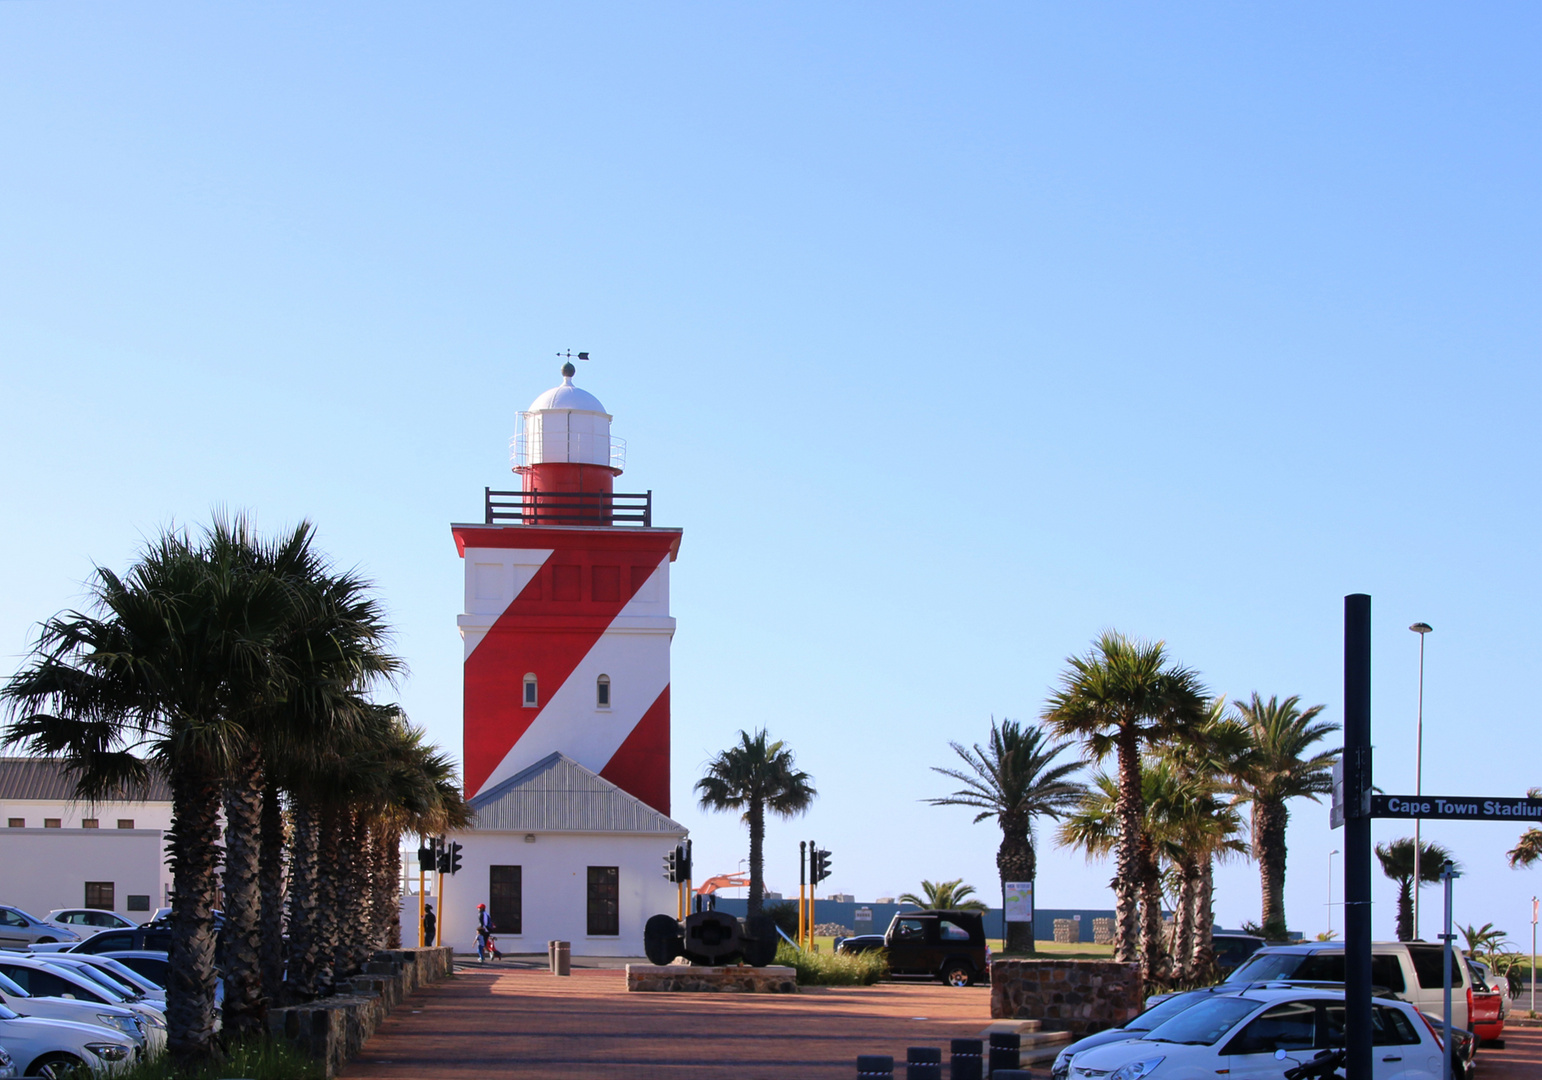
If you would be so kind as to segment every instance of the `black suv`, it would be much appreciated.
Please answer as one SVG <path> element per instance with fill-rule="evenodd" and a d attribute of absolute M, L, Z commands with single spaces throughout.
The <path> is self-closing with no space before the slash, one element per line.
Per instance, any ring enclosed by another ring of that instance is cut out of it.
<path fill-rule="evenodd" d="M 895 976 L 921 976 L 939 979 L 951 985 L 966 986 L 988 977 L 990 958 L 980 912 L 944 910 L 924 910 L 896 914 L 883 937 L 868 935 L 841 940 L 837 952 L 852 954 L 875 948 L 885 948 L 891 974 Z"/>

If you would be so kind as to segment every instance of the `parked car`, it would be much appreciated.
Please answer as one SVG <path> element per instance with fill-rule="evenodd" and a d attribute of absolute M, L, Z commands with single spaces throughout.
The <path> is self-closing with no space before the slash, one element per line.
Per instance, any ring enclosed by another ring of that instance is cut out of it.
<path fill-rule="evenodd" d="M 1443 947 L 1425 942 L 1380 942 L 1372 944 L 1372 983 L 1415 1005 L 1420 1011 L 1438 1018 L 1443 1017 Z M 1319 942 L 1267 947 L 1260 949 L 1226 978 L 1228 983 L 1266 982 L 1274 980 L 1315 981 L 1343 984 L 1344 978 L 1344 944 Z M 1453 1027 L 1469 1029 L 1469 1004 L 1470 974 L 1466 964 L 1453 964 Z"/>
<path fill-rule="evenodd" d="M 1265 939 L 1259 936 L 1238 932 L 1220 931 L 1212 935 L 1214 954 L 1217 966 L 1223 974 L 1228 974 L 1266 944 Z"/>
<path fill-rule="evenodd" d="M 1495 982 L 1487 965 L 1480 961 L 1464 957 L 1471 979 L 1471 987 L 1469 1000 L 1471 1028 L 1481 1044 L 1494 1046 L 1502 1049 L 1504 1045 L 1502 1035 L 1509 1009 L 1508 984 Z"/>
<path fill-rule="evenodd" d="M 81 953 L 55 958 L 94 966 L 116 981 L 127 986 L 164 1012 L 166 993 L 164 987 L 114 958 L 95 954 Z"/>
<path fill-rule="evenodd" d="M 69 953 L 77 952 L 96 954 L 127 950 L 146 950 L 169 952 L 172 934 L 169 929 L 148 925 L 126 930 L 104 930 L 86 939 L 60 948 L 54 951 Z"/>
<path fill-rule="evenodd" d="M 104 1073 L 118 1072 L 132 1064 L 140 1054 L 135 1041 L 97 1025 L 24 1016 L 0 1004 L 0 1044 L 7 1048 L 17 1073 L 0 1068 L 0 1078 L 20 1076 L 59 1080 L 82 1066 Z M 0 1051 L 0 1060 L 7 1055 Z"/>
<path fill-rule="evenodd" d="M 73 930 L 82 937 L 88 937 L 104 929 L 131 929 L 139 925 L 111 911 L 87 908 L 68 908 L 51 910 L 45 918 L 48 923 Z"/>
<path fill-rule="evenodd" d="M 1243 988 L 1233 988 L 1223 985 L 1203 990 L 1181 992 L 1165 997 L 1149 1007 L 1137 1017 L 1122 1027 L 1109 1029 L 1089 1035 L 1064 1047 L 1055 1057 L 1051 1071 L 1052 1080 L 1067 1080 L 1072 1060 L 1076 1055 L 1099 1046 L 1135 1040 L 1181 1012 L 1216 994 L 1242 994 Z"/>
<path fill-rule="evenodd" d="M 147 1043 L 147 1029 L 143 1020 L 133 1011 L 120 1007 L 100 1004 L 95 1001 L 30 995 L 26 990 L 4 975 L 0 973 L 0 1003 L 23 1016 L 76 1022 L 101 1027 L 132 1041 L 141 1048 Z"/>
<path fill-rule="evenodd" d="M 166 1018 L 162 1011 L 144 1001 L 125 995 L 99 979 L 73 965 L 52 963 L 50 958 L 32 956 L 0 955 L 0 972 L 25 990 L 35 999 L 52 997 L 94 1003 L 128 1010 L 140 1019 L 144 1033 L 146 1050 L 151 1056 L 158 1055 L 167 1042 Z"/>
<path fill-rule="evenodd" d="M 33 945 L 62 942 L 71 943 L 80 941 L 83 935 L 71 929 L 54 925 L 17 907 L 0 905 L 0 948 L 23 949 Z"/>
<path fill-rule="evenodd" d="M 1070 1080 L 1096 1080 L 1116 1076 L 1123 1080 L 1175 1080 L 1222 1075 L 1258 1080 L 1282 1079 L 1286 1070 L 1310 1061 L 1317 1052 L 1345 1045 L 1345 1007 L 1343 991 L 1323 988 L 1262 988 L 1238 994 L 1217 994 L 1182 1011 L 1137 1039 L 1094 1048 L 1075 1056 L 1070 1069 Z M 1439 1080 L 1442 1070 L 1442 1047 L 1433 1024 L 1410 1003 L 1382 998 L 1373 1003 L 1373 1080 Z"/>
<path fill-rule="evenodd" d="M 169 955 L 165 952 L 143 950 L 141 951 L 124 951 L 100 954 L 101 958 L 114 960 L 130 968 L 140 975 L 164 988 L 169 976 Z M 222 1008 L 224 997 L 224 982 L 222 977 L 215 985 L 215 994 L 216 1006 Z M 217 1016 L 216 1023 L 221 1022 Z"/>
<path fill-rule="evenodd" d="M 985 939 L 982 916 L 979 912 L 950 910 L 904 911 L 894 916 L 879 945 L 886 951 L 891 975 L 901 977 L 926 976 L 957 986 L 967 986 L 989 975 L 990 952 Z M 850 954 L 859 953 L 877 947 L 871 941 L 875 934 L 843 939 L 836 951 Z"/>

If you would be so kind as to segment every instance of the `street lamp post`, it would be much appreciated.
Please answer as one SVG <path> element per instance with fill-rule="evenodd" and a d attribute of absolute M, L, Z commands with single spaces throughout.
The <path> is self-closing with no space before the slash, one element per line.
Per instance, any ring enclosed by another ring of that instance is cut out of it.
<path fill-rule="evenodd" d="M 1328 922 L 1328 936 L 1330 940 L 1333 934 L 1332 925 L 1332 890 L 1333 858 L 1341 853 L 1337 848 L 1329 853 L 1328 860 L 1327 918 Z"/>
<path fill-rule="evenodd" d="M 1418 715 L 1416 733 L 1416 773 L 1415 796 L 1422 796 L 1422 713 L 1424 678 L 1425 636 L 1433 629 L 1428 623 L 1416 622 L 1408 628 L 1420 636 L 1420 649 L 1418 704 Z M 1421 834 L 1421 819 L 1414 818 L 1413 888 L 1413 918 L 1412 937 L 1417 941 L 1420 937 L 1419 928 L 1422 841 Z"/>

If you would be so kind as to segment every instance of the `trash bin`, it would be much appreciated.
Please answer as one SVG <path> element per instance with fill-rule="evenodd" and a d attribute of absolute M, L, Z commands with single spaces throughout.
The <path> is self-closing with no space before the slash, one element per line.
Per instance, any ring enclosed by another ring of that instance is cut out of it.
<path fill-rule="evenodd" d="M 553 973 L 559 976 L 566 976 L 570 975 L 571 959 L 571 943 L 566 941 L 555 941 Z"/>

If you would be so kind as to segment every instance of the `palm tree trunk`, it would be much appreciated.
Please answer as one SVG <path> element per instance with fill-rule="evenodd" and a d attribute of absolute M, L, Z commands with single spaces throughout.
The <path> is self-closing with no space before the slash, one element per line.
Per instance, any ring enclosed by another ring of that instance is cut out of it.
<path fill-rule="evenodd" d="M 1170 951 L 1174 978 L 1181 981 L 1191 978 L 1190 959 L 1192 954 L 1196 917 L 1196 884 L 1200 873 L 1197 859 L 1187 855 L 1179 864 L 1180 879 Z"/>
<path fill-rule="evenodd" d="M 1413 940 L 1413 896 L 1412 875 L 1410 871 L 1409 876 L 1398 878 L 1399 887 L 1396 923 L 1396 936 L 1398 941 L 1404 942 Z"/>
<path fill-rule="evenodd" d="M 262 892 L 259 883 L 262 798 L 263 789 L 261 755 L 254 742 L 242 749 L 225 786 L 225 850 L 223 956 L 225 967 L 224 1023 L 227 1034 L 240 1041 L 264 1030 L 267 1007 L 263 992 L 259 942 Z"/>
<path fill-rule="evenodd" d="M 289 931 L 290 947 L 288 995 L 291 1000 L 308 1001 L 318 996 L 321 961 L 319 856 L 322 824 L 317 806 L 308 800 L 296 798 L 294 805 L 295 826 L 291 846 L 291 893 Z"/>
<path fill-rule="evenodd" d="M 997 858 L 997 863 L 1004 894 L 1007 882 L 1034 882 L 1036 874 L 1036 854 L 1029 836 L 1026 822 L 1014 816 L 1000 815 L 1000 819 L 1003 835 Z M 1036 950 L 1033 923 L 1006 922 L 1003 910 L 1004 930 L 1004 952 L 1034 954 Z"/>
<path fill-rule="evenodd" d="M 1286 836 L 1287 810 L 1283 805 L 1270 801 L 1258 801 L 1253 806 L 1253 826 L 1255 853 L 1260 869 L 1262 905 L 1262 933 L 1268 940 L 1284 940 L 1287 933 L 1283 896 L 1286 862 L 1285 840 Z"/>
<path fill-rule="evenodd" d="M 1141 935 L 1141 962 L 1143 979 L 1164 981 L 1169 975 L 1163 925 L 1161 879 L 1149 836 L 1143 828 L 1141 836 L 1142 848 L 1141 888 L 1142 908 Z"/>
<path fill-rule="evenodd" d="M 168 1050 L 178 1064 L 195 1064 L 207 1060 L 215 1050 L 215 1022 L 216 944 L 212 916 L 220 851 L 218 819 L 221 792 L 215 771 L 186 753 L 174 760 L 169 778 L 174 803 L 169 843 L 174 892 L 167 992 Z"/>
<path fill-rule="evenodd" d="M 1120 732 L 1117 745 L 1119 780 L 1118 813 L 1120 838 L 1116 854 L 1115 892 L 1116 896 L 1115 959 L 1122 962 L 1134 962 L 1140 958 L 1140 927 L 1137 916 L 1143 879 L 1142 872 L 1141 843 L 1144 835 L 1138 733 L 1131 727 Z"/>
<path fill-rule="evenodd" d="M 752 917 L 762 915 L 764 885 L 763 880 L 764 802 L 757 799 L 751 801 L 747 812 L 750 836 L 749 863 L 750 884 L 747 905 L 747 914 Z"/>
<path fill-rule="evenodd" d="M 380 912 L 383 923 L 381 930 L 384 946 L 389 949 L 401 949 L 401 893 L 400 889 L 401 867 L 400 845 L 401 841 L 400 827 L 392 826 L 385 829 L 379 848 L 381 867 L 379 886 Z"/>
<path fill-rule="evenodd" d="M 1195 887 L 1195 931 L 1189 963 L 1189 970 L 1193 979 L 1207 981 L 1213 976 L 1215 963 L 1213 939 L 1214 920 L 1213 907 L 1213 892 L 1214 870 L 1213 857 L 1207 855 L 1200 863 L 1200 875 Z"/>
<path fill-rule="evenodd" d="M 282 997 L 284 981 L 284 905 L 285 891 L 284 868 L 285 828 L 280 789 L 271 779 L 263 787 L 260 827 L 260 886 L 261 890 L 260 965 L 263 993 L 269 1003 L 278 1002 Z"/>

